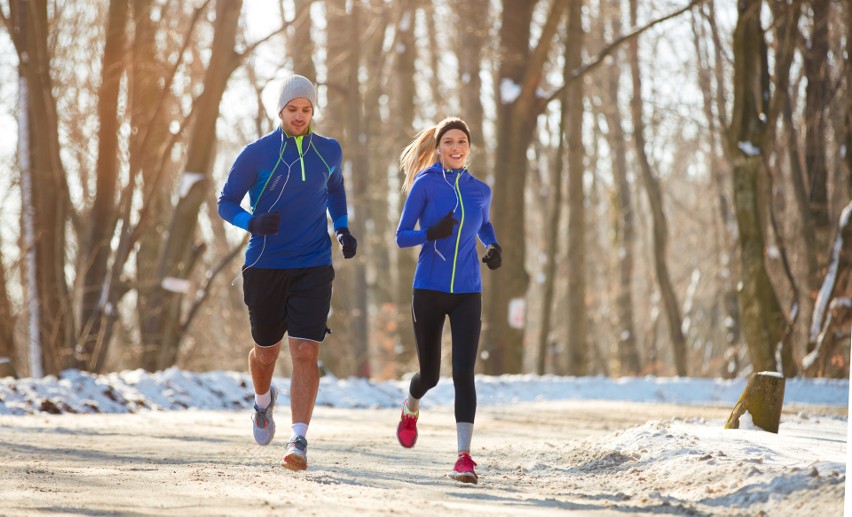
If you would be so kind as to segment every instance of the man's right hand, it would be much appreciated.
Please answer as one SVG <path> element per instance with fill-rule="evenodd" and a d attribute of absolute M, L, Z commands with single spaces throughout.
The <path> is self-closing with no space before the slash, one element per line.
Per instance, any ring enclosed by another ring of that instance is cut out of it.
<path fill-rule="evenodd" d="M 249 232 L 256 235 L 272 235 L 277 234 L 281 219 L 280 211 L 275 211 L 254 216 L 249 220 L 248 227 Z"/>

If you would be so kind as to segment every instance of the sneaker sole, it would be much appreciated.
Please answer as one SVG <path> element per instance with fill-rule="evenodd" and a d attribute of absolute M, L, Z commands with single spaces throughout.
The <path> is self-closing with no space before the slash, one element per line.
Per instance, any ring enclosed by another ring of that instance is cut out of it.
<path fill-rule="evenodd" d="M 471 473 L 462 473 L 452 472 L 448 476 L 455 480 L 464 483 L 474 484 L 478 484 L 478 477 Z"/>
<path fill-rule="evenodd" d="M 307 466 L 307 462 L 306 457 L 296 453 L 290 453 L 284 457 L 282 461 L 282 465 L 286 468 L 293 471 L 297 471 L 306 470 Z"/>

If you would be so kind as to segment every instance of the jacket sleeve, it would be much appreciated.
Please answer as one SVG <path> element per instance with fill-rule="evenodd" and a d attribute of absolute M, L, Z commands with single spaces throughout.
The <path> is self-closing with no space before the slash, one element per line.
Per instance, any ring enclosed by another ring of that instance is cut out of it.
<path fill-rule="evenodd" d="M 250 154 L 248 148 L 244 148 L 231 167 L 228 177 L 223 187 L 218 200 L 218 212 L 221 217 L 233 225 L 248 231 L 248 224 L 253 215 L 241 207 L 241 202 L 252 185 L 256 181 L 257 175 L 256 169 L 251 166 Z"/>
<path fill-rule="evenodd" d="M 338 142 L 332 140 L 330 144 L 336 147 L 336 152 L 332 153 L 333 159 L 328 163 L 329 171 L 329 176 L 327 185 L 328 191 L 328 211 L 331 217 L 335 231 L 340 228 L 349 226 L 348 219 L 346 194 L 345 191 L 343 173 L 341 166 L 342 160 L 342 152 Z"/>
<path fill-rule="evenodd" d="M 478 232 L 478 236 L 480 240 L 486 247 L 489 245 L 497 242 L 496 234 L 490 220 L 490 209 L 492 197 L 492 190 L 486 185 L 484 185 L 485 191 L 484 199 L 482 207 L 482 224 Z"/>
<path fill-rule="evenodd" d="M 426 235 L 426 229 L 422 228 L 415 230 L 414 227 L 422 215 L 426 199 L 423 183 L 415 181 L 404 204 L 399 224 L 396 233 L 396 242 L 400 248 L 410 247 L 422 244 L 427 242 Z"/>

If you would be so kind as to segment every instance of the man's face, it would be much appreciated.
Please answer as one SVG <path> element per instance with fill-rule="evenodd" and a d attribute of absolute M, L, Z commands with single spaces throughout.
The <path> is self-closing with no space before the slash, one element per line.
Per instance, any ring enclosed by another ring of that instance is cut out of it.
<path fill-rule="evenodd" d="M 289 136 L 301 136 L 306 135 L 313 115 L 313 107 L 310 101 L 305 98 L 295 98 L 288 103 L 282 110 L 279 115 L 282 127 Z"/>

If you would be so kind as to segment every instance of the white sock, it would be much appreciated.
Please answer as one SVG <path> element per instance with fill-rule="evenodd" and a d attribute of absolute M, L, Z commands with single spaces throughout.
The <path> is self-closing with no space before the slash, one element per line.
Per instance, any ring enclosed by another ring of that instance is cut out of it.
<path fill-rule="evenodd" d="M 414 398 L 410 394 L 405 405 L 407 410 L 411 413 L 416 413 L 419 411 L 420 403 L 420 399 Z"/>
<path fill-rule="evenodd" d="M 470 451 L 470 447 L 472 439 L 473 429 L 474 423 L 457 422 L 456 426 L 457 428 L 458 450 L 461 451 Z"/>
<path fill-rule="evenodd" d="M 300 423 L 295 423 L 291 425 L 291 433 L 290 440 L 298 436 L 306 437 L 307 432 L 308 428 L 308 424 L 299 422 Z"/>
<path fill-rule="evenodd" d="M 271 390 L 270 390 L 263 394 L 259 394 L 255 393 L 255 403 L 256 407 L 262 410 L 267 408 L 272 402 Z"/>

